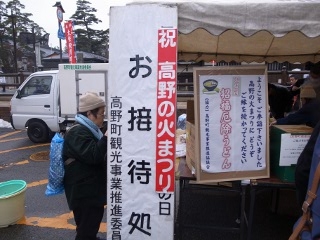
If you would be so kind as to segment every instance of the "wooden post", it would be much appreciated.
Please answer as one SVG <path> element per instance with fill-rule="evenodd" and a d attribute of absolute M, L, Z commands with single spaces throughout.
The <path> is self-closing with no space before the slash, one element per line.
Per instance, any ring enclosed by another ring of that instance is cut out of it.
<path fill-rule="evenodd" d="M 283 66 L 281 71 L 282 85 L 286 85 L 289 79 L 288 78 L 288 74 L 286 66 Z"/>

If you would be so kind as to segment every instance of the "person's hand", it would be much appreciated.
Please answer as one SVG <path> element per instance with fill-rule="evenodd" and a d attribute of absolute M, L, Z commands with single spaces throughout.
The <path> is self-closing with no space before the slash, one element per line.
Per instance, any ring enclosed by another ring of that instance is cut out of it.
<path fill-rule="evenodd" d="M 300 89 L 300 88 L 296 86 L 292 86 L 292 91 L 295 91 Z"/>
<path fill-rule="evenodd" d="M 277 123 L 277 121 L 275 120 L 271 122 L 270 122 L 269 126 L 276 125 Z"/>
<path fill-rule="evenodd" d="M 106 136 L 108 136 L 108 131 L 105 131 L 104 136 L 108 137 Z"/>
<path fill-rule="evenodd" d="M 108 128 L 108 126 L 107 122 L 104 122 L 102 127 L 99 129 L 101 130 L 103 134 L 105 134 Z"/>

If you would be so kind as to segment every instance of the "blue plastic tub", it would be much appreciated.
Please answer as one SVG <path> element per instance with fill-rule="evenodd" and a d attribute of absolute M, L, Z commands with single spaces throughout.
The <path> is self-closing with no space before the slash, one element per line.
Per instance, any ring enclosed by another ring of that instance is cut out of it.
<path fill-rule="evenodd" d="M 9 181 L 0 183 L 0 210 L 1 214 L 0 215 L 0 227 L 6 227 L 10 225 L 14 224 L 22 218 L 24 217 L 25 211 L 25 192 L 27 185 L 25 181 L 21 180 L 13 180 Z"/>

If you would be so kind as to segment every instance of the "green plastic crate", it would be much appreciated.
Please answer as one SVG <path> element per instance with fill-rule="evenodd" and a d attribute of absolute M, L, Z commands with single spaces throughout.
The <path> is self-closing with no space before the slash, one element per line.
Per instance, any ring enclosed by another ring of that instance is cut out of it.
<path fill-rule="evenodd" d="M 280 179 L 285 182 L 294 182 L 295 178 L 295 165 L 287 166 L 279 166 L 280 159 L 281 139 L 281 135 L 285 133 L 289 133 L 293 135 L 311 135 L 313 128 L 303 125 L 273 125 L 270 129 L 270 158 L 271 174 L 276 176 Z"/>

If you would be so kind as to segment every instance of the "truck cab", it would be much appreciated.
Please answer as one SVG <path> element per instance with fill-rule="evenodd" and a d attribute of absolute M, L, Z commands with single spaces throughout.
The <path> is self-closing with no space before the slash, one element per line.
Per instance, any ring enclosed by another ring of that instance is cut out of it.
<path fill-rule="evenodd" d="M 58 117 L 59 107 L 58 101 L 59 97 L 59 92 L 58 70 L 54 70 L 52 71 L 46 71 L 33 73 L 27 78 L 14 94 L 11 100 L 11 120 L 12 126 L 16 129 L 23 129 L 27 128 L 27 133 L 30 140 L 37 143 L 40 142 L 45 142 L 50 138 L 51 132 L 59 131 Z"/>

